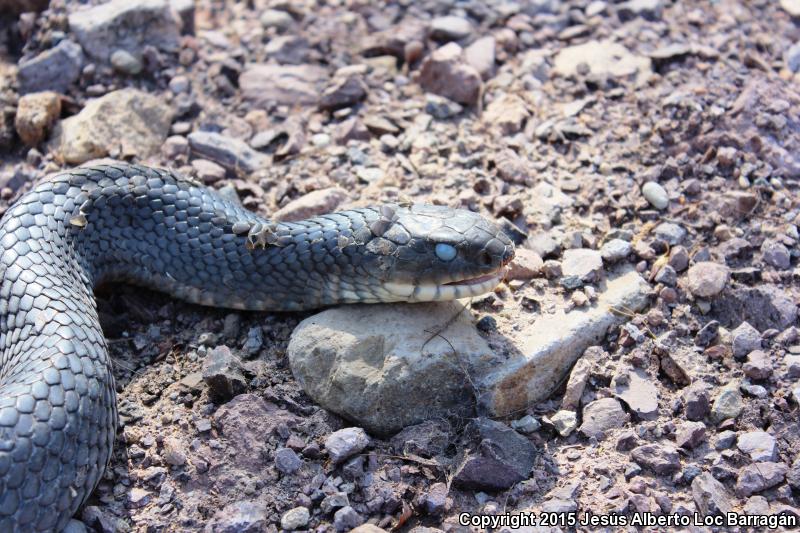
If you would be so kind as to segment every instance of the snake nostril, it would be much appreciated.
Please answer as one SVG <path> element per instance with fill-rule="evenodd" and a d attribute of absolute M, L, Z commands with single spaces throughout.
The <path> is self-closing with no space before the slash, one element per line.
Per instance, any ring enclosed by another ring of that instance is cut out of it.
<path fill-rule="evenodd" d="M 492 265 L 493 261 L 493 259 L 491 255 L 486 251 L 482 251 L 479 257 L 479 262 L 481 266 L 488 266 Z"/>

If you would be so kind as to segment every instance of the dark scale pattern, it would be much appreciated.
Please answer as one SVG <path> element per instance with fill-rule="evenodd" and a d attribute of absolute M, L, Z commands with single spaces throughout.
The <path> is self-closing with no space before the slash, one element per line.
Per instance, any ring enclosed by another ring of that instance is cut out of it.
<path fill-rule="evenodd" d="M 157 289 L 193 303 L 253 310 L 301 310 L 348 302 L 398 301 L 415 298 L 387 290 L 386 282 L 418 285 L 446 283 L 497 271 L 514 254 L 509 240 L 493 225 L 473 213 L 429 206 L 368 208 L 327 215 L 296 223 L 274 223 L 260 218 L 202 186 L 160 169 L 123 164 L 76 169 L 44 180 L 9 209 L 0 222 L 0 350 L 0 531 L 60 531 L 95 487 L 108 462 L 114 441 L 117 418 L 112 371 L 93 296 L 94 285 L 106 281 L 128 281 Z M 435 242 L 446 242 L 458 249 L 458 258 L 443 264 L 434 253 Z"/>

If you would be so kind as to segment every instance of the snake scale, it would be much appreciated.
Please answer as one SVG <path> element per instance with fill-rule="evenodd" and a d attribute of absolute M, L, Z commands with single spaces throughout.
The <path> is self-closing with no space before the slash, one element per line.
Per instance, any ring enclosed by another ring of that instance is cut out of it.
<path fill-rule="evenodd" d="M 445 300 L 485 293 L 499 284 L 503 269 L 513 256 L 513 244 L 496 226 L 473 212 L 434 206 L 393 204 L 333 213 L 298 222 L 274 222 L 263 219 L 202 185 L 165 170 L 121 163 L 75 169 L 46 178 L 21 197 L 0 219 L 0 351 L 0 531 L 60 531 L 91 493 L 109 462 L 117 425 L 114 384 L 111 365 L 93 294 L 97 284 L 119 280 L 159 290 L 192 303 L 246 310 L 304 310 L 342 303 Z"/>

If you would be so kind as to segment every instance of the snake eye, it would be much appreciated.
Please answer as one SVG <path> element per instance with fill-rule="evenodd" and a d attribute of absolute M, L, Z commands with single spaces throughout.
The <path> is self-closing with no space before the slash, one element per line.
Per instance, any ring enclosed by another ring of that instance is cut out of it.
<path fill-rule="evenodd" d="M 452 261 L 456 257 L 457 253 L 456 248 L 451 245 L 443 243 L 438 243 L 435 248 L 435 252 L 437 257 L 441 260 L 447 262 Z"/>

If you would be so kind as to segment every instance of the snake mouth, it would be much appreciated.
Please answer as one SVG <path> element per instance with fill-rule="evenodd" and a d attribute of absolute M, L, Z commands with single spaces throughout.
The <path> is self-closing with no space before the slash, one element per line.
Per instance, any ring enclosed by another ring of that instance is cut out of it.
<path fill-rule="evenodd" d="M 505 277 L 508 268 L 504 267 L 495 272 L 477 277 L 440 284 L 416 285 L 393 283 L 388 283 L 384 286 L 387 290 L 395 295 L 401 296 L 406 300 L 411 302 L 444 301 L 479 296 L 492 291 Z"/>

